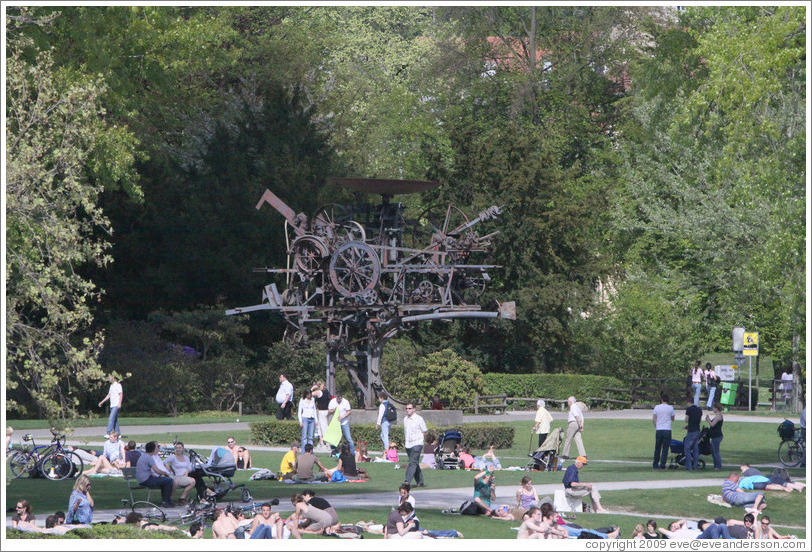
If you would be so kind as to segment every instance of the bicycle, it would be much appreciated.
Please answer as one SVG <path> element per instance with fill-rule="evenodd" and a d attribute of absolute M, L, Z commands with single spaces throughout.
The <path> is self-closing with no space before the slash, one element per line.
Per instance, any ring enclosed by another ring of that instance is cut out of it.
<path fill-rule="evenodd" d="M 9 458 L 9 468 L 14 478 L 20 478 L 25 472 L 32 478 L 37 471 L 45 478 L 51 480 L 62 480 L 71 476 L 78 476 L 83 472 L 84 464 L 81 458 L 75 453 L 64 448 L 65 436 L 52 429 L 51 430 L 53 437 L 49 445 L 36 445 L 34 438 L 31 434 L 24 435 L 22 439 L 24 443 L 22 449 L 13 452 Z M 26 444 L 31 442 L 31 448 Z"/>
<path fill-rule="evenodd" d="M 784 438 L 780 444 L 778 450 L 778 457 L 781 464 L 786 467 L 798 467 L 805 459 L 805 434 L 799 429 L 794 431 L 793 435 L 789 438 Z"/>
<path fill-rule="evenodd" d="M 126 517 L 129 511 L 140 513 L 145 521 L 156 523 L 163 523 L 167 518 L 165 512 L 157 505 L 150 501 L 151 493 L 153 489 L 141 486 L 136 480 L 135 467 L 125 467 L 120 469 L 128 487 L 129 498 L 121 499 L 122 504 L 122 508 L 119 512 L 119 517 Z M 133 495 L 133 490 L 147 490 L 147 500 L 136 501 Z"/>

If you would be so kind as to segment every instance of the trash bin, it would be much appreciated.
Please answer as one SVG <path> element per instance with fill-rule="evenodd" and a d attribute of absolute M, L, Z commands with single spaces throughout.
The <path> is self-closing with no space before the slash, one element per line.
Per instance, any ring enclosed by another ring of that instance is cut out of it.
<path fill-rule="evenodd" d="M 731 382 L 721 382 L 721 395 L 719 399 L 720 404 L 728 406 L 732 406 L 735 405 L 738 389 L 738 384 Z"/>

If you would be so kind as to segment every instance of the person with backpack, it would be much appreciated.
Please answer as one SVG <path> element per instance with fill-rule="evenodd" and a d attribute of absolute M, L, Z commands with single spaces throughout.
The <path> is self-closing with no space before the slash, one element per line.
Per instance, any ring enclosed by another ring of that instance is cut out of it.
<path fill-rule="evenodd" d="M 376 429 L 381 429 L 381 437 L 385 450 L 389 449 L 389 431 L 390 427 L 397 419 L 397 412 L 393 404 L 388 399 L 386 392 L 378 392 L 378 399 L 380 402 L 378 415 L 376 423 Z"/>
<path fill-rule="evenodd" d="M 708 399 L 706 405 L 708 411 L 712 410 L 714 403 L 715 394 L 720 382 L 720 379 L 710 363 L 707 362 L 703 374 L 708 395 Z"/>

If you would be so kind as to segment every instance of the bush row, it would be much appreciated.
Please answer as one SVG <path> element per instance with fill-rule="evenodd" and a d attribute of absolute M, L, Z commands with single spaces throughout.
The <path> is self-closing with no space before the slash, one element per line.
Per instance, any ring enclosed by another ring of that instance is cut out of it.
<path fill-rule="evenodd" d="M 605 388 L 627 388 L 618 378 L 607 376 L 586 375 L 576 374 L 506 374 L 490 373 L 482 375 L 486 385 L 486 394 L 500 394 L 505 393 L 510 397 L 533 397 L 564 400 L 570 396 L 574 396 L 579 400 L 583 400 L 587 397 L 609 397 L 617 399 L 629 399 L 621 393 L 608 393 Z"/>
<path fill-rule="evenodd" d="M 460 428 L 463 435 L 462 444 L 475 449 L 487 449 L 491 444 L 497 449 L 511 448 L 514 438 L 514 427 L 490 423 L 463 424 Z M 273 420 L 249 423 L 251 443 L 262 445 L 276 445 L 289 446 L 291 442 L 300 440 L 301 434 L 301 429 L 297 421 L 286 421 Z M 374 424 L 352 424 L 351 429 L 352 437 L 356 445 L 365 442 L 370 449 L 377 450 L 381 448 L 380 430 L 376 429 Z M 391 440 L 397 443 L 401 449 L 404 442 L 404 436 L 402 422 L 390 427 L 389 435 Z M 427 424 L 429 431 L 429 442 L 434 437 L 439 439 L 447 428 L 438 427 L 432 424 Z"/>

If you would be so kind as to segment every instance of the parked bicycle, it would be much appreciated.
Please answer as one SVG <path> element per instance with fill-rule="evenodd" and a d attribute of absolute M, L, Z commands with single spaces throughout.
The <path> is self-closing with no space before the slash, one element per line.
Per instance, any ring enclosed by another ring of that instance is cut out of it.
<path fill-rule="evenodd" d="M 36 445 L 34 438 L 31 434 L 24 435 L 22 439 L 22 449 L 13 451 L 8 459 L 10 473 L 15 478 L 20 478 L 24 473 L 34 478 L 37 473 L 50 480 L 62 480 L 68 477 L 77 477 L 83 472 L 84 466 L 82 459 L 75 453 L 64 448 L 65 440 L 64 435 L 52 429 L 53 438 L 49 445 Z"/>
<path fill-rule="evenodd" d="M 778 432 L 782 440 L 778 449 L 778 458 L 782 465 L 786 467 L 798 467 L 805 459 L 805 434 L 800 428 L 796 429 L 794 423 L 787 419 L 778 426 Z"/>

